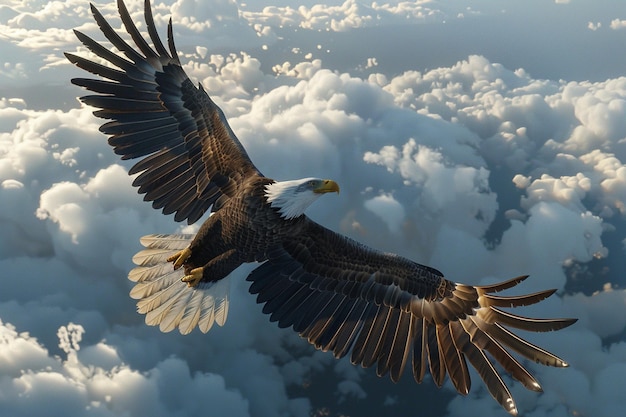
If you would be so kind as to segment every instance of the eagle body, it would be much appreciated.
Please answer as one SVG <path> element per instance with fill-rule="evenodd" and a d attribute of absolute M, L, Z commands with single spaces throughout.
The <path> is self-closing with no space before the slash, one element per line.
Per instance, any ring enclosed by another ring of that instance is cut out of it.
<path fill-rule="evenodd" d="M 272 253 L 282 250 L 306 263 L 314 262 L 312 254 L 304 250 L 312 242 L 325 248 L 336 258 L 332 260 L 338 274 L 346 267 L 354 268 L 361 266 L 359 273 L 352 276 L 351 281 L 366 282 L 371 279 L 375 284 L 402 286 L 407 293 L 428 301 L 441 300 L 452 295 L 453 283 L 445 279 L 439 271 L 394 254 L 380 252 L 324 228 L 304 215 L 287 218 L 280 212 L 280 206 L 272 206 L 268 189 L 281 183 L 265 177 L 255 177 L 205 221 L 189 245 L 191 256 L 184 262 L 185 274 L 198 267 L 204 267 L 202 280 L 209 282 L 222 279 L 243 263 L 267 261 Z M 395 268 L 398 263 L 404 265 L 401 276 Z M 368 261 L 363 265 L 354 263 L 355 259 Z M 318 267 L 323 268 L 324 262 L 317 260 Z M 474 304 L 470 304 L 466 313 L 470 313 Z M 314 179 L 302 179 L 301 184 Z M 400 306 L 399 298 L 393 305 Z M 408 303 L 404 308 L 409 309 Z"/>
<path fill-rule="evenodd" d="M 200 85 L 196 87 L 183 71 L 173 40 L 171 19 L 168 26 L 167 48 L 158 35 L 148 0 L 144 0 L 147 37 L 138 30 L 122 0 L 117 3 L 123 25 L 134 46 L 121 37 L 92 4 L 93 17 L 114 50 L 75 30 L 77 38 L 99 59 L 93 60 L 66 52 L 68 60 L 98 78 L 74 78 L 71 82 L 94 93 L 80 98 L 83 103 L 98 108 L 93 114 L 107 120 L 99 129 L 109 136 L 108 142 L 121 158 L 138 160 L 129 172 L 139 193 L 156 208 L 190 224 L 209 214 L 195 236 L 186 234 L 155 234 L 140 238 L 145 249 L 132 256 L 137 267 L 130 271 L 129 279 L 135 283 L 130 292 L 148 325 L 157 325 L 164 333 L 176 329 L 185 335 L 197 327 L 206 334 L 214 323 L 224 326 L 229 308 L 228 287 L 230 273 L 244 263 L 259 263 L 246 279 L 266 315 L 281 327 L 290 327 L 318 349 L 332 352 L 337 358 L 349 355 L 352 363 L 365 367 L 376 366 L 376 374 L 398 381 L 406 370 L 419 384 L 429 372 L 435 385 L 442 386 L 447 376 L 461 395 L 470 392 L 469 364 L 475 369 L 491 394 L 512 415 L 518 411 L 498 368 L 505 371 L 531 391 L 541 391 L 540 385 L 515 355 L 549 366 L 566 367 L 566 361 L 516 335 L 512 329 L 540 332 L 559 330 L 577 321 L 569 318 L 527 318 L 507 310 L 537 303 L 552 295 L 556 290 L 509 296 L 497 294 L 526 280 L 527 275 L 488 285 L 467 285 L 445 278 L 441 271 L 408 259 L 368 247 L 312 221 L 303 212 L 325 193 L 339 192 L 339 186 L 332 180 L 313 178 L 279 181 L 264 176 L 254 165 L 218 107 Z"/>
<path fill-rule="evenodd" d="M 191 255 L 185 263 L 185 273 L 189 273 L 192 269 L 205 266 L 203 280 L 210 281 L 216 281 L 225 277 L 244 262 L 261 262 L 267 259 L 267 249 L 282 239 L 287 238 L 290 233 L 297 233 L 297 229 L 292 229 L 297 221 L 282 219 L 278 211 L 270 206 L 265 195 L 265 186 L 273 181 L 263 177 L 256 177 L 244 184 L 241 191 L 228 200 L 219 211 L 212 214 L 202 225 L 190 244 Z M 276 227 L 267 228 L 268 224 Z"/>

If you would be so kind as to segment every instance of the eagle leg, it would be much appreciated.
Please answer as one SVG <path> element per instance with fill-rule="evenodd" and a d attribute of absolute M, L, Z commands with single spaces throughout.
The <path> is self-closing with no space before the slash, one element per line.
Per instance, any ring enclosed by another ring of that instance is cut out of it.
<path fill-rule="evenodd" d="M 184 263 L 191 255 L 191 251 L 189 247 L 188 247 L 184 249 L 167 258 L 167 262 L 173 262 L 174 268 L 175 270 L 181 267 Z"/>
<path fill-rule="evenodd" d="M 202 267 L 195 267 L 195 259 L 190 261 L 185 264 L 185 274 L 180 281 L 187 283 L 189 287 L 196 287 L 201 281 L 212 282 L 218 281 L 229 274 L 243 262 L 236 249 L 230 249 L 220 255 L 212 259 Z"/>
<path fill-rule="evenodd" d="M 204 273 L 204 268 L 202 267 L 198 267 L 200 268 L 195 268 L 191 270 L 188 274 L 181 278 L 181 281 L 187 283 L 188 287 L 193 287 L 197 286 L 200 281 L 202 280 Z"/>

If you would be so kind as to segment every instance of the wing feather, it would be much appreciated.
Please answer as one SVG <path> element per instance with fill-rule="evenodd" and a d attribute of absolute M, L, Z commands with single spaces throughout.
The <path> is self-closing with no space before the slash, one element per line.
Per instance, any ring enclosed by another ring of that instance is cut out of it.
<path fill-rule="evenodd" d="M 388 365 L 391 379 L 394 383 L 399 381 L 403 373 L 410 354 L 413 340 L 410 333 L 413 326 L 413 322 L 417 319 L 412 314 L 403 311 L 401 314 L 400 321 L 396 330 L 396 339 L 388 360 Z"/>
<path fill-rule="evenodd" d="M 273 312 L 274 315 L 280 307 L 287 304 L 289 300 L 295 296 L 302 288 L 298 283 L 288 282 L 288 284 L 282 288 L 279 294 L 274 297 L 269 297 L 267 304 L 263 306 L 264 313 L 269 314 L 269 312 Z M 270 321 L 277 321 L 271 315 L 270 317 Z"/>
<path fill-rule="evenodd" d="M 344 297 L 338 294 L 329 292 L 330 296 L 327 302 L 322 305 L 315 317 L 306 328 L 300 333 L 302 337 L 306 338 L 314 345 L 319 348 L 317 341 L 318 338 L 330 324 L 332 321 L 336 312 L 340 309 Z"/>
<path fill-rule="evenodd" d="M 397 309 L 392 309 L 392 319 L 388 321 L 387 330 L 385 340 L 380 353 L 377 365 L 377 376 L 383 376 L 393 369 L 394 365 L 399 366 L 395 363 L 402 363 L 401 369 L 404 368 L 404 364 L 408 353 L 407 349 L 408 335 L 410 327 L 411 314 L 407 312 Z M 396 369 L 389 375 L 394 382 L 398 382 L 399 376 L 393 373 L 402 372 Z"/>
<path fill-rule="evenodd" d="M 304 218 L 301 233 L 269 251 L 269 260 L 249 274 L 250 292 L 257 295 L 257 301 L 264 304 L 263 311 L 283 327 L 290 326 L 318 349 L 331 350 L 337 358 L 350 354 L 351 362 L 366 367 L 376 366 L 378 376 L 389 374 L 392 381 L 398 381 L 407 365 L 411 367 L 414 379 L 419 383 L 429 371 L 436 386 L 442 386 L 447 375 L 458 393 L 467 394 L 472 386 L 467 362 L 475 368 L 491 394 L 512 415 L 517 410 L 508 388 L 491 361 L 490 357 L 528 389 L 540 391 L 541 387 L 532 375 L 507 349 L 540 363 L 553 366 L 568 366 L 560 358 L 526 341 L 503 326 L 509 326 L 535 332 L 557 330 L 572 324 L 573 319 L 531 319 L 501 309 L 537 303 L 553 294 L 552 290 L 517 296 L 505 296 L 493 294 L 513 287 L 527 278 L 523 276 L 499 283 L 483 286 L 474 286 L 455 283 L 444 278 L 439 271 L 395 255 L 377 252 Z"/>
<path fill-rule="evenodd" d="M 365 349 L 369 346 L 365 343 L 368 339 L 372 331 L 374 323 L 381 314 L 381 309 L 385 308 L 384 306 L 373 304 L 375 303 L 370 303 L 370 313 L 364 320 L 357 338 L 354 344 L 351 356 L 351 363 L 364 365 L 363 364 L 365 353 Z"/>
<path fill-rule="evenodd" d="M 118 34 L 95 7 L 91 6 L 93 17 L 105 37 L 119 52 L 113 51 L 79 31 L 75 31 L 77 38 L 93 53 L 109 63 L 110 67 L 73 54 L 65 54 L 71 63 L 106 80 L 77 78 L 71 82 L 95 93 L 81 97 L 83 103 L 99 108 L 93 114 L 112 121 L 102 125 L 101 130 L 110 135 L 109 142 L 121 159 L 139 159 L 129 173 L 143 173 L 134 183 L 146 201 L 153 201 L 153 207 L 173 216 L 176 221 L 196 222 L 208 209 L 216 210 L 226 198 L 231 197 L 248 177 L 261 175 L 249 158 L 245 150 L 229 126 L 222 112 L 201 87 L 195 87 L 182 69 L 174 44 L 171 19 L 167 27 L 169 52 L 160 40 L 154 22 L 149 0 L 144 1 L 145 19 L 152 47 L 138 29 L 122 0 L 118 0 L 118 10 L 125 30 L 130 36 L 133 46 Z"/>
<path fill-rule="evenodd" d="M 132 19 L 123 1 L 117 3 L 121 19 L 127 31 L 131 36 L 134 42 L 145 56 L 148 62 L 160 61 L 158 56 L 145 40 L 143 36 L 139 32 Z M 146 13 L 146 23 L 148 20 L 147 11 Z"/>
<path fill-rule="evenodd" d="M 342 327 L 354 308 L 356 307 L 356 303 L 351 302 L 344 297 L 340 295 L 341 298 L 338 306 L 334 313 L 330 317 L 326 325 L 316 334 L 314 339 L 312 342 L 315 346 L 324 351 L 331 350 L 331 344 L 338 333 L 340 328 Z"/>
<path fill-rule="evenodd" d="M 534 391 L 541 391 L 541 387 L 534 377 L 495 339 L 478 328 L 472 319 L 465 319 L 456 324 L 462 327 L 458 332 L 464 331 L 469 336 L 472 343 L 481 349 L 489 352 L 494 358 L 512 377 L 519 381 L 527 388 Z"/>
<path fill-rule="evenodd" d="M 426 348 L 430 372 L 434 382 L 437 387 L 441 387 L 443 384 L 445 376 L 445 364 L 442 355 L 441 347 L 437 338 L 437 327 L 429 324 L 426 329 L 425 338 L 426 336 Z"/>
<path fill-rule="evenodd" d="M 517 409 L 512 396 L 508 388 L 482 349 L 478 346 L 471 342 L 467 332 L 455 332 L 455 343 L 466 356 L 468 360 L 477 371 L 493 398 L 506 410 L 513 415 L 517 415 Z M 465 323 L 461 321 L 462 326 Z"/>
<path fill-rule="evenodd" d="M 341 358 L 347 354 L 351 345 L 364 321 L 363 316 L 366 315 L 370 306 L 362 300 L 352 303 L 352 309 L 339 328 L 330 342 L 328 348 L 332 350 L 336 358 Z"/>
<path fill-rule="evenodd" d="M 268 313 L 271 314 L 270 321 L 276 321 L 281 328 L 292 326 L 294 315 L 290 314 L 301 305 L 312 293 L 305 288 L 304 286 L 295 284 L 297 288 L 290 297 L 277 305 L 271 305 L 276 308 L 274 310 L 268 309 Z"/>
<path fill-rule="evenodd" d="M 301 333 L 305 331 L 317 317 L 321 309 L 326 306 L 334 294 L 330 292 L 325 292 L 323 293 L 314 293 L 314 296 L 306 299 L 301 305 L 300 311 L 301 315 L 296 319 L 292 327 L 296 332 Z"/>
<path fill-rule="evenodd" d="M 442 358 L 448 375 L 457 391 L 463 395 L 469 394 L 470 385 L 470 377 L 463 353 L 457 347 L 452 336 L 452 328 L 455 328 L 460 322 L 456 321 L 445 324 L 436 325 L 437 341 L 442 353 Z"/>
<path fill-rule="evenodd" d="M 414 319 L 413 338 L 414 342 L 413 343 L 412 367 L 414 379 L 418 383 L 422 382 L 426 372 L 427 349 L 426 344 L 427 330 L 427 323 L 425 319 L 421 317 Z"/>
<path fill-rule="evenodd" d="M 385 334 L 390 324 L 393 325 L 393 323 L 397 318 L 394 313 L 394 309 L 384 305 L 381 305 L 379 312 L 375 318 L 367 338 L 364 342 L 365 347 L 362 365 L 367 368 L 376 363 L 379 358 L 380 353 L 385 340 Z"/>

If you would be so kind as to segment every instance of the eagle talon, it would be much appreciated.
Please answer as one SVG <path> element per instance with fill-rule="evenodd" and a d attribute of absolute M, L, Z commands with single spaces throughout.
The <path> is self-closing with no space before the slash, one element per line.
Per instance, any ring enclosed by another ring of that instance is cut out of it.
<path fill-rule="evenodd" d="M 201 280 L 203 276 L 203 269 L 204 268 L 200 267 L 198 268 L 192 269 L 189 274 L 182 277 L 180 281 L 187 283 L 188 287 L 194 287 L 198 285 Z"/>
<path fill-rule="evenodd" d="M 175 270 L 181 267 L 184 263 L 191 255 L 191 251 L 188 247 L 184 249 L 167 258 L 167 262 L 173 262 L 174 268 Z"/>

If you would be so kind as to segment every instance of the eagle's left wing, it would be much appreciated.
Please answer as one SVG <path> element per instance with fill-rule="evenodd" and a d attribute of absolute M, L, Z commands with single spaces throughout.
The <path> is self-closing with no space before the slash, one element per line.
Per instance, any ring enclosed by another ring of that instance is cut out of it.
<path fill-rule="evenodd" d="M 555 292 L 550 290 L 527 295 L 504 297 L 493 294 L 514 286 L 524 280 L 524 276 L 490 286 L 470 286 L 449 281 L 438 271 L 396 255 L 376 251 L 319 225 L 307 219 L 303 233 L 271 251 L 269 260 L 250 274 L 251 293 L 258 294 L 257 301 L 265 304 L 262 310 L 282 327 L 291 327 L 319 349 L 332 351 L 336 357 L 342 357 L 351 351 L 351 362 L 366 367 L 376 364 L 379 377 L 389 372 L 393 382 L 398 380 L 409 363 L 416 381 L 421 382 L 428 368 L 436 385 L 441 386 L 447 373 L 459 394 L 467 394 L 471 385 L 466 360 L 476 369 L 495 399 L 510 413 L 516 414 L 516 408 L 510 393 L 489 357 L 497 362 L 510 374 L 531 390 L 540 391 L 540 386 L 534 378 L 506 349 L 511 349 L 529 359 L 547 365 L 562 367 L 567 365 L 563 360 L 515 335 L 507 327 L 539 332 L 557 330 L 573 324 L 575 319 L 535 319 L 519 316 L 501 309 L 537 303 Z"/>

